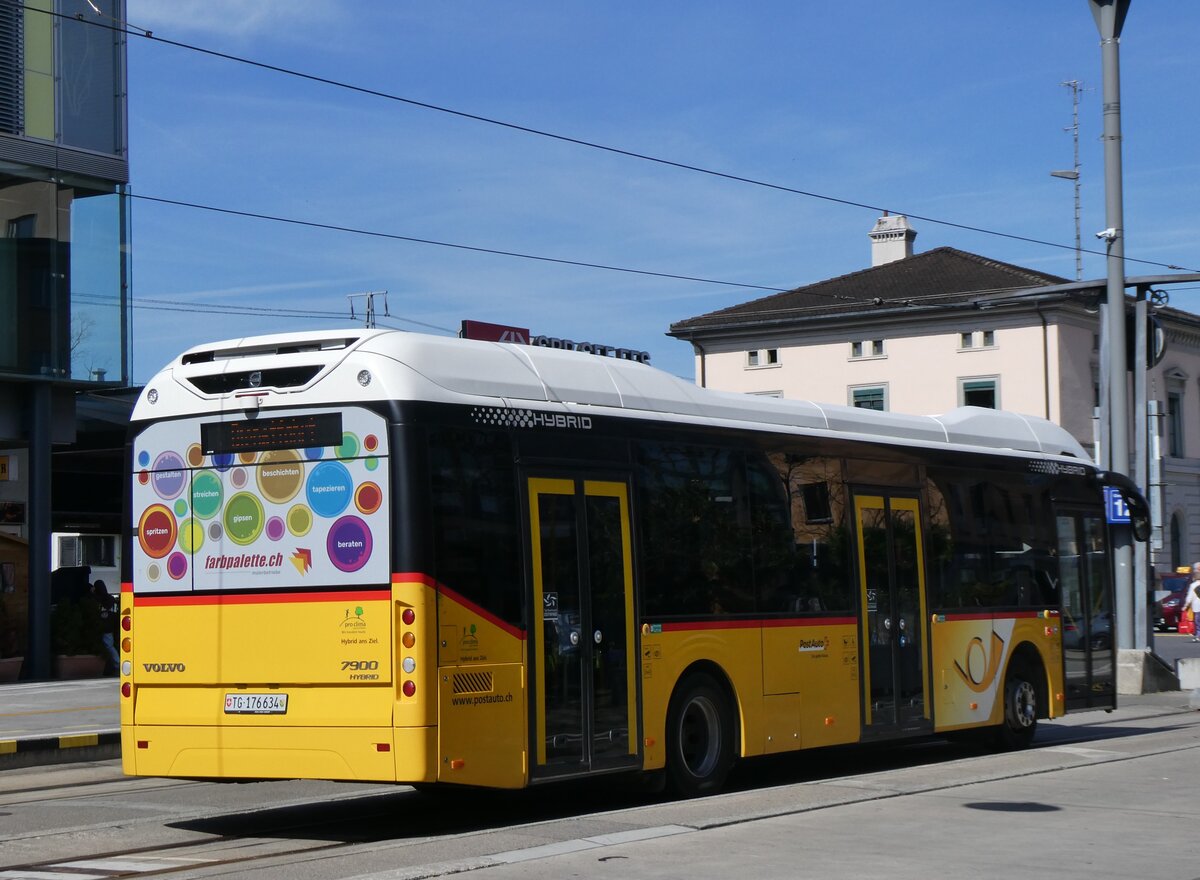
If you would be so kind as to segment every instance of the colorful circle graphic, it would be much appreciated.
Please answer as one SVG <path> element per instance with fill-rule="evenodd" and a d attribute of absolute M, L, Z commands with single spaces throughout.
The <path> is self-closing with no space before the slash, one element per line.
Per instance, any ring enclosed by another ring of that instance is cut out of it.
<path fill-rule="evenodd" d="M 315 467 L 309 475 L 306 490 L 306 496 L 309 506 L 316 515 L 325 518 L 332 518 L 341 514 L 350 503 L 353 491 L 353 480 L 347 468 L 338 461 L 323 461 Z"/>
<path fill-rule="evenodd" d="M 144 468 L 148 466 L 151 460 L 149 452 L 143 450 L 138 453 L 137 461 L 140 467 Z"/>
<path fill-rule="evenodd" d="M 264 526 L 264 510 L 260 501 L 254 494 L 243 492 L 231 496 L 223 515 L 223 522 L 226 534 L 233 542 L 243 546 L 251 544 L 260 536 Z"/>
<path fill-rule="evenodd" d="M 223 485 L 219 476 L 211 471 L 200 471 L 193 479 L 191 496 L 193 514 L 200 519 L 209 520 L 220 510 L 223 499 Z"/>
<path fill-rule="evenodd" d="M 349 432 L 344 432 L 342 442 L 336 451 L 336 457 L 341 460 L 346 460 L 354 458 L 358 454 L 359 448 L 359 441 L 356 434 Z"/>
<path fill-rule="evenodd" d="M 204 455 L 200 445 L 194 443 L 187 448 L 186 453 L 187 462 L 191 468 L 198 468 L 202 466 L 204 461 Z"/>
<path fill-rule="evenodd" d="M 355 504 L 360 513 L 367 515 L 375 513 L 382 504 L 382 492 L 377 484 L 368 481 L 359 485 L 355 492 Z"/>
<path fill-rule="evenodd" d="M 161 570 L 158 564 L 150 564 L 147 568 L 147 576 L 152 581 L 157 581 L 161 576 Z"/>
<path fill-rule="evenodd" d="M 373 434 L 367 434 L 363 440 L 363 447 L 368 452 L 374 452 L 378 447 L 378 438 Z"/>
<path fill-rule="evenodd" d="M 372 551 L 372 535 L 366 523 L 358 517 L 351 515 L 337 520 L 330 529 L 327 539 L 327 551 L 330 559 L 334 566 L 343 572 L 349 573 L 357 571 L 363 567 L 369 559 Z"/>
<path fill-rule="evenodd" d="M 160 498 L 167 500 L 174 499 L 182 493 L 187 481 L 187 474 L 183 460 L 177 453 L 169 451 L 160 454 L 154 463 L 152 477 L 153 488 Z"/>
<path fill-rule="evenodd" d="M 257 453 L 253 452 L 242 452 L 237 455 L 239 463 L 246 465 L 253 464 L 257 458 Z"/>
<path fill-rule="evenodd" d="M 174 507 L 174 511 L 177 516 L 182 518 L 188 514 L 188 503 L 183 499 L 181 498 L 176 500 Z"/>
<path fill-rule="evenodd" d="M 245 470 L 239 467 L 232 470 L 230 476 L 230 480 L 234 487 L 239 489 L 244 487 L 247 480 Z"/>
<path fill-rule="evenodd" d="M 234 458 L 232 454 L 226 453 L 212 455 L 212 460 L 213 466 L 219 471 L 223 472 L 227 470 L 232 466 Z"/>
<path fill-rule="evenodd" d="M 299 492 L 303 484 L 304 470 L 300 455 L 294 450 L 269 450 L 261 455 L 257 472 L 257 484 L 263 497 L 276 504 L 283 504 L 293 499 Z"/>
<path fill-rule="evenodd" d="M 223 535 L 223 530 L 219 521 L 215 521 L 209 524 L 208 531 L 210 539 L 214 541 L 219 541 Z"/>
<path fill-rule="evenodd" d="M 324 454 L 324 447 L 311 447 L 304 450 L 305 457 L 309 460 L 318 460 L 322 458 Z"/>
<path fill-rule="evenodd" d="M 277 541 L 281 539 L 285 532 L 285 527 L 283 518 L 275 516 L 268 519 L 266 524 L 265 531 L 268 538 L 272 541 Z"/>
<path fill-rule="evenodd" d="M 296 504 L 287 512 L 287 526 L 292 535 L 299 537 L 306 536 L 313 526 L 313 516 L 309 508 L 301 504 Z"/>
<path fill-rule="evenodd" d="M 149 484 L 150 479 L 150 475 L 148 471 L 144 470 L 140 470 L 137 477 L 140 484 L 144 486 Z"/>
<path fill-rule="evenodd" d="M 204 529 L 202 524 L 193 518 L 188 518 L 180 524 L 178 541 L 180 549 L 190 555 L 196 553 L 204 543 Z"/>
<path fill-rule="evenodd" d="M 364 465 L 368 471 L 375 471 L 379 465 L 379 459 L 375 456 L 369 456 L 364 459 Z"/>
<path fill-rule="evenodd" d="M 183 578 L 187 572 L 188 568 L 188 560 L 184 553 L 176 552 L 171 555 L 167 562 L 167 571 L 170 577 L 176 580 Z"/>
<path fill-rule="evenodd" d="M 176 540 L 177 526 L 175 517 L 165 505 L 155 504 L 147 508 L 140 517 L 138 528 L 139 543 L 144 553 L 152 558 L 159 559 L 167 555 Z"/>

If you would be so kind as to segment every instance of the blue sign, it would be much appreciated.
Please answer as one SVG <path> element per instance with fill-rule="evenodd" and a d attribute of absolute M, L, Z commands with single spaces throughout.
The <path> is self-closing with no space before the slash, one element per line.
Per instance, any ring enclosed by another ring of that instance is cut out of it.
<path fill-rule="evenodd" d="M 1111 524 L 1129 524 L 1131 519 L 1129 510 L 1124 498 L 1116 487 L 1104 486 L 1106 516 L 1107 522 Z"/>

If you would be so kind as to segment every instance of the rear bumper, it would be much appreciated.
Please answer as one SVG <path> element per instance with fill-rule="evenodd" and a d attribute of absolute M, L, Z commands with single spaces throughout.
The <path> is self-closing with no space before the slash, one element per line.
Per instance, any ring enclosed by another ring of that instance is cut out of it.
<path fill-rule="evenodd" d="M 388 782 L 431 782 L 437 779 L 437 728 L 335 727 L 242 727 L 145 725 L 122 726 L 122 763 L 126 775 L 222 779 L 289 779 L 296 778 Z"/>

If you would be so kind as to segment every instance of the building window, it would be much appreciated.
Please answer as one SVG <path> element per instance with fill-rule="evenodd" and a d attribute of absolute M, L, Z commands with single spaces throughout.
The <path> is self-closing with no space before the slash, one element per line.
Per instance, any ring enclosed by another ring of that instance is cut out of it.
<path fill-rule="evenodd" d="M 860 359 L 866 357 L 883 357 L 885 353 L 884 346 L 884 340 L 879 339 L 851 343 L 851 359 Z"/>
<path fill-rule="evenodd" d="M 993 378 L 987 379 L 961 379 L 959 385 L 959 402 L 961 406 L 971 406 L 995 409 L 999 409 L 998 390 L 998 380 Z"/>
<path fill-rule="evenodd" d="M 780 363 L 778 349 L 767 349 L 765 350 L 752 350 L 747 352 L 747 368 L 763 367 L 776 366 Z"/>
<path fill-rule="evenodd" d="M 868 387 L 850 388 L 850 402 L 853 407 L 882 411 L 886 410 L 885 386 L 872 386 Z"/>
<path fill-rule="evenodd" d="M 1170 529 L 1170 544 L 1171 566 L 1172 572 L 1185 564 L 1183 560 L 1183 530 L 1180 516 L 1178 513 L 1174 513 L 1171 518 Z"/>
<path fill-rule="evenodd" d="M 1179 392 L 1169 392 L 1167 396 L 1166 421 L 1167 454 L 1173 457 L 1181 457 L 1183 453 L 1183 395 Z"/>
<path fill-rule="evenodd" d="M 960 334 L 960 350 L 967 350 L 979 348 L 995 348 L 995 330 L 985 330 L 976 332 L 964 332 Z"/>

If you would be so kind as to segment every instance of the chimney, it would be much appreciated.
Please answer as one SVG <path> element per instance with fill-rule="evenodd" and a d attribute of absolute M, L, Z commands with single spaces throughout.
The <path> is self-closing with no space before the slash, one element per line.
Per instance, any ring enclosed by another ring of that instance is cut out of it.
<path fill-rule="evenodd" d="M 872 243 L 872 267 L 878 266 L 913 255 L 913 243 L 917 233 L 909 224 L 906 217 L 902 215 L 890 216 L 886 210 L 883 216 L 877 220 L 869 236 Z"/>

